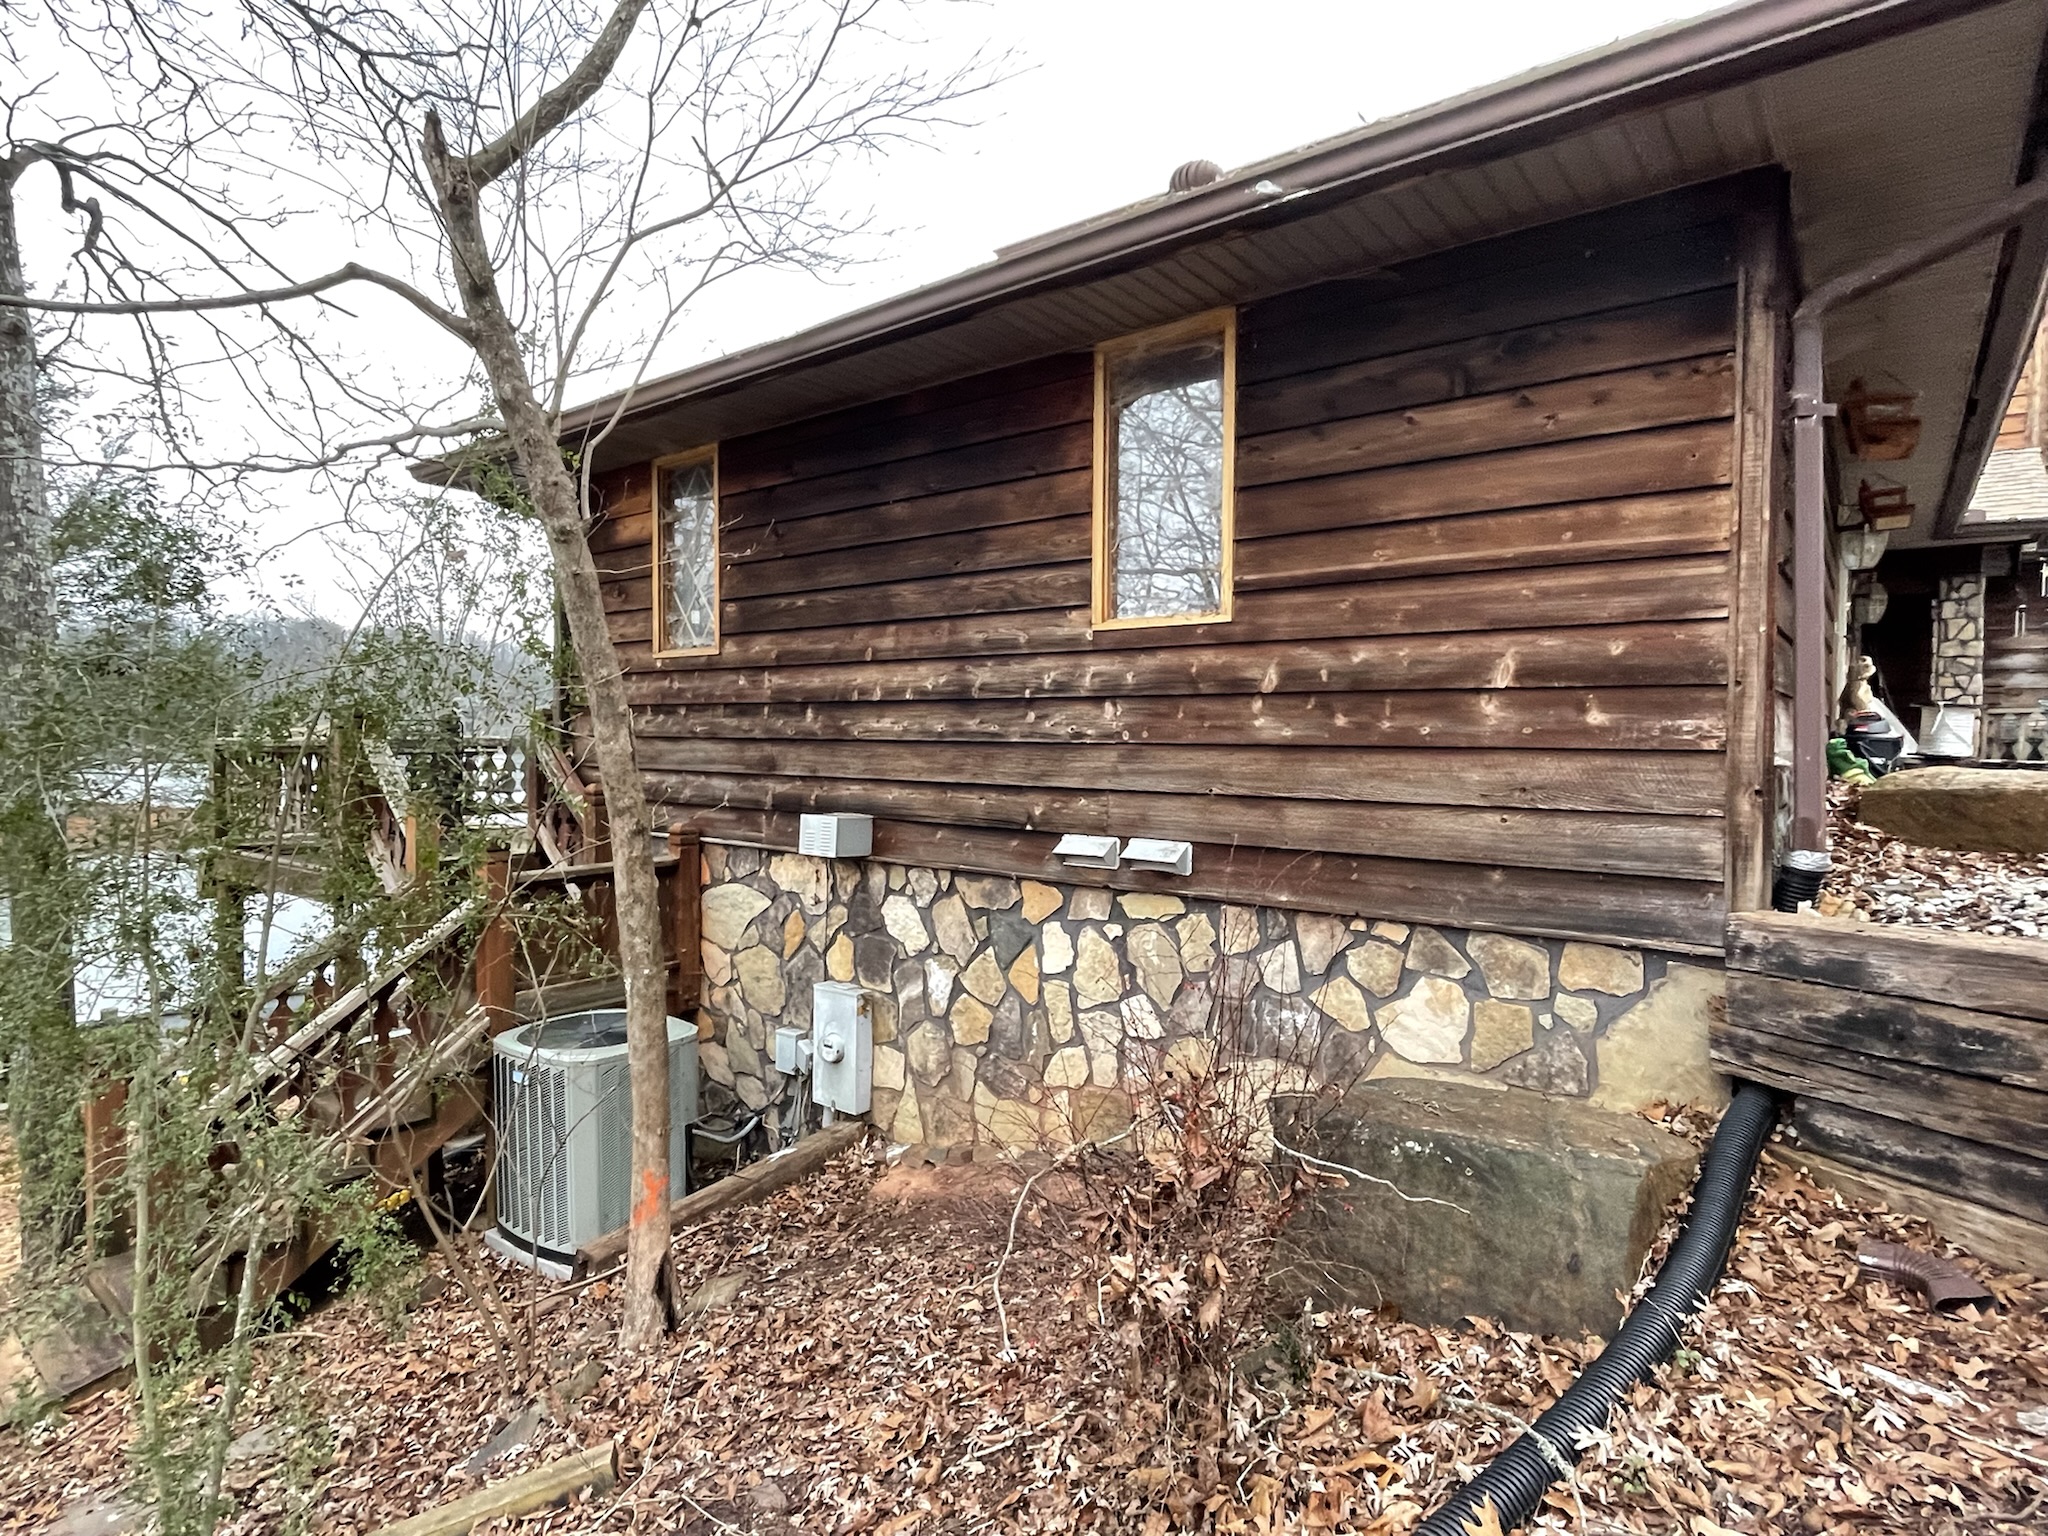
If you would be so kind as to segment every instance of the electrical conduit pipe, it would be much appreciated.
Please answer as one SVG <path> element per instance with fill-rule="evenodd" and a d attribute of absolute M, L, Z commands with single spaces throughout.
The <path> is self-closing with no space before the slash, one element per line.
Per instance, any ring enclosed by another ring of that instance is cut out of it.
<path fill-rule="evenodd" d="M 1691 1208 L 1653 1283 L 1622 1324 L 1615 1337 L 1553 1406 L 1419 1526 L 1419 1536 L 1466 1536 L 1467 1522 L 1489 1500 L 1504 1531 L 1529 1521 L 1545 1491 L 1580 1460 L 1582 1437 L 1604 1426 L 1618 1397 L 1674 1351 L 1683 1329 L 1713 1286 L 1727 1257 L 1759 1157 L 1779 1114 L 1778 1096 L 1757 1084 L 1741 1083 L 1713 1138 L 1694 1188 Z"/>

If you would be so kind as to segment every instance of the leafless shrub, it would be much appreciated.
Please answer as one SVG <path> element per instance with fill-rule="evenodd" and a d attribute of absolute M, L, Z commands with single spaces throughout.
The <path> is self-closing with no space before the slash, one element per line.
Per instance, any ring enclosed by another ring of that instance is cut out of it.
<path fill-rule="evenodd" d="M 1127 1358 L 1133 1395 L 1165 1404 L 1168 1425 L 1206 1432 L 1218 1428 L 1234 1364 L 1265 1330 L 1267 1310 L 1262 1278 L 1270 1249 L 1304 1193 L 1332 1176 L 1276 1153 L 1275 1114 L 1298 1127 L 1341 1099 L 1358 1075 L 1365 1053 L 1353 1051 L 1342 1027 L 1302 1000 L 1254 996 L 1255 967 L 1244 957 L 1230 957 L 1173 1007 L 1155 1039 L 1126 1038 L 1121 1072 L 1130 1107 L 1129 1123 L 1119 1128 L 1069 1112 L 1071 1150 L 1045 1193 L 1096 1279 L 1096 1318 Z"/>

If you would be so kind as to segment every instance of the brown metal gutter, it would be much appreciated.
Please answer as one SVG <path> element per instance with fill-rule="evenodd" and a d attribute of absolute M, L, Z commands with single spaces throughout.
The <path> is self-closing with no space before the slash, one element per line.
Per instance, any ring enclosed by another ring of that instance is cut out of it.
<path fill-rule="evenodd" d="M 1826 678 L 1826 566 L 1830 508 L 1826 485 L 1824 420 L 1835 411 L 1825 400 L 1823 317 L 1838 306 L 1873 293 L 2021 223 L 2048 203 L 2048 177 L 2023 186 L 1962 223 L 1899 249 L 1816 287 L 1793 313 L 1791 407 L 1793 418 L 1794 486 L 1793 585 L 1794 621 L 1792 851 L 1824 859 L 1827 852 L 1825 745 L 1831 717 Z"/>
<path fill-rule="evenodd" d="M 1733 7 L 1370 127 L 1341 140 L 1260 163 L 1204 189 L 1094 225 L 786 338 L 755 347 L 572 410 L 562 419 L 564 437 L 607 424 L 615 414 L 639 416 L 689 398 L 720 394 L 891 341 L 929 332 L 1032 293 L 1126 270 L 1233 229 L 1280 223 L 1389 183 L 1453 165 L 1491 160 L 1595 122 L 1734 85 L 1994 6 L 2000 0 L 1760 0 Z M 1257 187 L 1277 179 L 1284 190 L 1262 194 Z"/>

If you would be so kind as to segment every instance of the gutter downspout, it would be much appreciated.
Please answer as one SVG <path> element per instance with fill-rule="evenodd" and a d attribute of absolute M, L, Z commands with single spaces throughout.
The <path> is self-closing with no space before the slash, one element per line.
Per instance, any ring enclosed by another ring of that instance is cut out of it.
<path fill-rule="evenodd" d="M 1825 587 L 1830 510 L 1826 484 L 1824 419 L 1836 411 L 1825 399 L 1822 317 L 1838 306 L 1870 294 L 2017 225 L 2048 203 L 2048 177 L 2022 186 L 1963 223 L 1905 246 L 1814 288 L 1798 306 L 1792 318 L 1792 380 L 1790 398 L 1793 420 L 1794 490 L 1793 588 L 1794 600 L 1794 712 L 1791 846 L 1780 880 L 1804 874 L 1816 890 L 1828 867 L 1825 745 L 1832 712 L 1827 701 Z"/>

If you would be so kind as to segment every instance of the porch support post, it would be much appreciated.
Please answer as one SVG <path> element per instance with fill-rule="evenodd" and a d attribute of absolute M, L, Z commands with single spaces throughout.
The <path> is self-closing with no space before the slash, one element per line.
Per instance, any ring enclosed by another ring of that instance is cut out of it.
<path fill-rule="evenodd" d="M 1825 743 L 1831 711 L 1826 687 L 1826 585 L 1827 537 L 1831 511 L 1826 485 L 1824 420 L 1835 408 L 1825 402 L 1823 317 L 1837 306 L 1872 293 L 2020 223 L 2048 203 L 2048 177 L 2025 184 L 1965 222 L 1910 244 L 1814 288 L 1793 316 L 1793 373 L 1791 392 L 1794 444 L 1794 733 L 1792 845 L 1795 851 L 1826 855 L 1827 845 Z"/>

